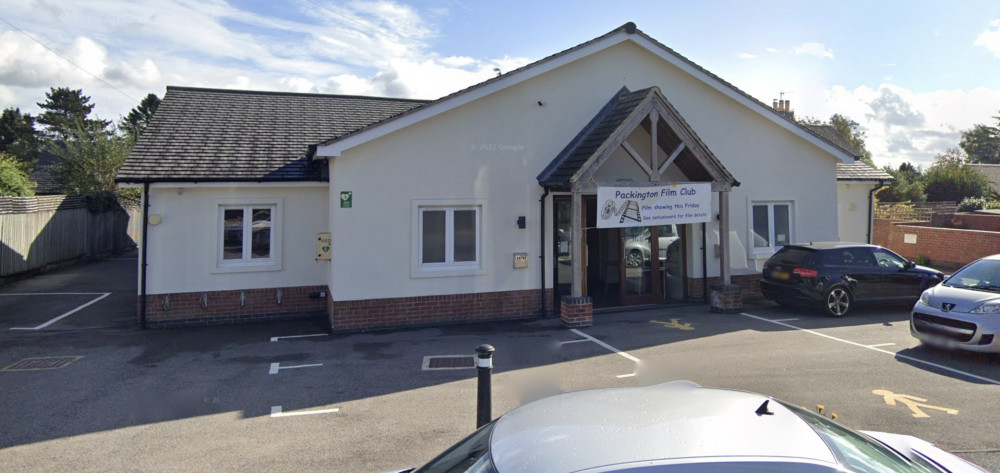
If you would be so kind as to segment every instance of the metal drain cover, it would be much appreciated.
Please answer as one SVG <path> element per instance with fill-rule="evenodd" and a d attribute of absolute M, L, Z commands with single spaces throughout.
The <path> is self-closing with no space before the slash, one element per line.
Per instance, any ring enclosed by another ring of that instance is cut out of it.
<path fill-rule="evenodd" d="M 61 369 L 84 357 L 82 356 L 75 356 L 71 357 L 55 357 L 29 358 L 23 359 L 2 369 L 1 371 L 23 371 L 44 370 Z"/>
<path fill-rule="evenodd" d="M 445 355 L 441 356 L 424 356 L 422 370 L 443 370 L 466 369 L 470 369 L 475 367 L 475 359 L 474 355 Z"/>

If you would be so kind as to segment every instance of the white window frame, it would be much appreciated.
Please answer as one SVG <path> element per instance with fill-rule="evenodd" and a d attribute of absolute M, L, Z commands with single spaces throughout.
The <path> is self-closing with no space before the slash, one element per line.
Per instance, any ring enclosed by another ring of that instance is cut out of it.
<path fill-rule="evenodd" d="M 273 271 L 282 270 L 282 233 L 283 199 L 277 198 L 235 198 L 233 199 L 218 199 L 214 202 L 215 214 L 215 249 L 216 257 L 211 272 L 216 273 Z M 244 240 L 243 259 L 224 259 L 225 217 L 225 210 L 242 209 L 244 213 Z M 271 211 L 270 254 L 269 258 L 253 258 L 249 256 L 252 246 L 252 217 L 253 209 L 267 208 Z"/>
<path fill-rule="evenodd" d="M 787 239 L 790 243 L 795 241 L 795 223 L 794 200 L 757 200 L 749 202 L 747 214 L 748 232 L 748 245 L 753 255 L 757 257 L 770 256 L 779 250 L 782 246 L 776 245 L 775 239 L 776 237 L 774 215 L 774 207 L 780 205 L 784 205 L 788 207 L 789 226 Z M 767 247 L 757 247 L 755 240 L 756 234 L 754 230 L 753 210 L 755 206 L 765 206 L 766 204 L 768 211 L 769 240 Z"/>
<path fill-rule="evenodd" d="M 416 278 L 478 275 L 486 273 L 485 257 L 486 239 L 486 227 L 485 222 L 486 206 L 484 200 L 474 199 L 464 200 L 412 200 L 411 277 Z M 445 262 L 435 263 L 423 263 L 423 211 L 446 211 L 445 228 Z M 455 262 L 453 253 L 454 247 L 454 214 L 455 210 L 474 210 L 476 214 L 475 218 L 476 232 L 476 256 L 474 261 L 464 262 Z"/>

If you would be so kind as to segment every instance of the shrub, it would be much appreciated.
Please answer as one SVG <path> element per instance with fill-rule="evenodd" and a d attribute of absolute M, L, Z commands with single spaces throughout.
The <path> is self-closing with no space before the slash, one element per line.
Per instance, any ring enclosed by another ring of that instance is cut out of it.
<path fill-rule="evenodd" d="M 981 210 L 986 208 L 987 200 L 982 197 L 966 197 L 958 204 L 957 209 L 958 212 L 972 212 L 977 210 Z"/>

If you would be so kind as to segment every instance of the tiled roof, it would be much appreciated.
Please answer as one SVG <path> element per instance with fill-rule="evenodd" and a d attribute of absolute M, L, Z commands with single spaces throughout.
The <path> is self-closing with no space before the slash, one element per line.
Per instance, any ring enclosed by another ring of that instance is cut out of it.
<path fill-rule="evenodd" d="M 307 158 L 310 145 L 337 137 L 421 105 L 427 101 L 371 97 L 191 88 L 187 87 L 169 87 L 152 121 L 134 147 L 118 174 L 119 182 L 172 181 L 325 181 L 322 165 Z"/>
<path fill-rule="evenodd" d="M 705 181 L 717 180 L 738 185 L 733 177 L 711 152 L 656 87 L 652 87 L 633 92 L 623 87 L 612 98 L 547 167 L 537 178 L 543 186 L 570 189 L 572 179 L 600 152 L 605 143 L 617 137 L 622 138 L 633 130 L 621 128 L 626 122 L 635 123 L 636 113 L 647 113 L 644 105 L 659 101 L 664 109 L 663 119 L 657 122 L 658 143 L 666 149 L 676 149 L 683 142 L 684 148 L 673 163 L 690 179 Z"/>
<path fill-rule="evenodd" d="M 855 158 L 859 158 L 861 155 L 860 151 L 852 144 L 834 127 L 828 124 L 805 124 L 804 127 L 808 130 L 813 132 L 832 144 L 840 148 Z"/>
<path fill-rule="evenodd" d="M 892 181 L 895 179 L 892 176 L 884 171 L 874 168 L 863 162 L 859 161 L 851 164 L 837 163 L 836 170 L 838 181 Z"/>
<path fill-rule="evenodd" d="M 538 177 L 540 183 L 547 186 L 567 186 L 570 179 L 611 135 L 632 112 L 636 106 L 644 99 L 648 90 L 630 92 L 624 87 L 609 101 Z"/>
<path fill-rule="evenodd" d="M 60 162 L 60 158 L 46 149 L 43 149 L 35 166 L 28 178 L 38 184 L 34 191 L 35 195 L 54 195 L 62 193 L 62 186 L 58 179 L 58 165 Z"/>

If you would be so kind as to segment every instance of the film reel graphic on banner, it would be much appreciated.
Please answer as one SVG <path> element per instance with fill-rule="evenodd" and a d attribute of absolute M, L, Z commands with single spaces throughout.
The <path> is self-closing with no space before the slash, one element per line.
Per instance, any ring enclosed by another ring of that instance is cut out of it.
<path fill-rule="evenodd" d="M 620 216 L 619 224 L 623 223 L 627 219 L 640 223 L 642 222 L 640 211 L 640 207 L 637 201 L 627 200 L 618 208 L 613 200 L 609 199 L 604 204 L 601 214 L 602 220 L 608 220 L 615 216 Z"/>

